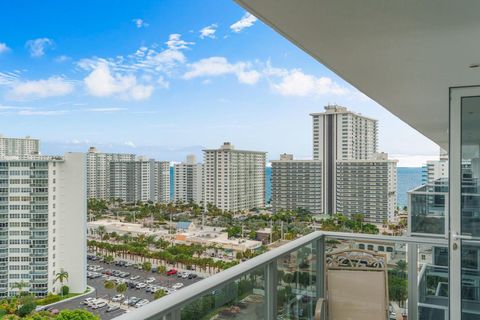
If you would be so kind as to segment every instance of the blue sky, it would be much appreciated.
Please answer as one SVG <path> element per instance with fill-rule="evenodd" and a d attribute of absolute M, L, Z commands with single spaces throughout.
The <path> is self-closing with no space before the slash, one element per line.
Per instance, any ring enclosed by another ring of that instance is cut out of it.
<path fill-rule="evenodd" d="M 15 1 L 0 2 L 0 133 L 9 136 L 32 136 L 42 139 L 43 154 L 58 154 L 68 151 L 86 151 L 91 144 L 103 151 L 131 152 L 164 160 L 181 161 L 188 152 L 200 155 L 203 147 L 213 148 L 229 140 L 238 148 L 267 151 L 269 159 L 275 159 L 283 152 L 294 153 L 297 158 L 310 158 L 312 146 L 310 112 L 322 112 L 324 104 L 335 103 L 380 120 L 380 149 L 400 160 L 399 166 L 420 166 L 424 160 L 437 157 L 437 146 L 361 93 L 231 1 Z"/>

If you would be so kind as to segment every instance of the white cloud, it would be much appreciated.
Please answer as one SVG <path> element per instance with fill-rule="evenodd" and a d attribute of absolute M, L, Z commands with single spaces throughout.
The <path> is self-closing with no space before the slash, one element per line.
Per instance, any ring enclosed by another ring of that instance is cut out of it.
<path fill-rule="evenodd" d="M 145 28 L 149 26 L 150 25 L 143 20 L 144 19 L 137 18 L 135 19 L 133 19 L 132 22 L 134 22 L 137 28 L 141 28 L 143 27 Z"/>
<path fill-rule="evenodd" d="M 252 68 L 250 63 L 242 62 L 238 62 L 234 64 L 229 63 L 225 57 L 209 57 L 211 58 L 202 59 L 194 63 L 188 65 L 189 70 L 183 76 L 184 79 L 191 79 L 199 77 L 212 77 L 231 74 L 235 75 L 240 83 L 249 84 L 251 85 L 257 83 L 261 76 L 260 73 Z"/>
<path fill-rule="evenodd" d="M 34 57 L 40 57 L 44 55 L 47 48 L 53 46 L 54 44 L 53 40 L 52 40 L 48 38 L 37 38 L 39 39 L 27 40 L 26 45 L 29 50 L 31 56 Z"/>
<path fill-rule="evenodd" d="M 17 72 L 0 72 L 0 85 L 11 85 L 18 81 L 19 79 L 19 73 Z"/>
<path fill-rule="evenodd" d="M 0 41 L 0 54 L 3 53 L 7 52 L 11 49 L 5 44 L 7 43 L 1 43 Z"/>
<path fill-rule="evenodd" d="M 188 42 L 184 40 L 181 39 L 181 34 L 170 34 L 169 39 L 169 40 L 165 42 L 167 45 L 169 49 L 178 50 L 184 49 L 188 49 L 190 45 L 196 44 L 193 42 Z"/>
<path fill-rule="evenodd" d="M 219 26 L 217 24 L 213 24 L 203 28 L 199 31 L 200 33 L 200 38 L 203 39 L 207 37 L 210 38 L 214 39 L 215 37 L 216 28 Z"/>
<path fill-rule="evenodd" d="M 126 108 L 114 107 L 104 107 L 102 108 L 93 108 L 85 109 L 85 111 L 90 112 L 108 113 L 114 112 L 118 112 L 126 110 Z"/>
<path fill-rule="evenodd" d="M 17 113 L 17 115 L 24 116 L 50 116 L 63 115 L 69 112 L 66 110 L 22 110 Z"/>
<path fill-rule="evenodd" d="M 131 141 L 125 141 L 124 145 L 125 143 L 125 145 L 130 147 L 134 148 L 137 146 Z"/>
<path fill-rule="evenodd" d="M 47 97 L 62 96 L 69 94 L 74 90 L 74 85 L 70 81 L 58 76 L 54 76 L 47 79 L 26 81 L 21 81 L 14 83 L 11 89 L 8 93 L 7 96 L 12 99 L 22 100 L 26 99 L 47 98 Z"/>
<path fill-rule="evenodd" d="M 238 33 L 242 31 L 244 29 L 253 26 L 253 25 L 257 20 L 257 18 L 249 13 L 247 11 L 241 19 L 230 26 L 230 28 L 233 32 Z"/>
<path fill-rule="evenodd" d="M 344 95 L 350 92 L 348 89 L 334 82 L 331 78 L 322 76 L 320 77 L 304 73 L 299 69 L 293 69 L 289 70 L 285 69 L 275 68 L 268 66 L 264 73 L 269 78 L 271 89 L 275 92 L 285 96 L 295 96 L 304 97 L 308 96 L 335 95 Z"/>
<path fill-rule="evenodd" d="M 70 60 L 71 58 L 65 55 L 61 55 L 55 58 L 55 62 L 62 63 Z"/>
<path fill-rule="evenodd" d="M 164 89 L 169 89 L 170 85 L 170 84 L 163 76 L 159 76 L 158 81 L 157 79 L 157 83 L 159 86 L 160 87 Z"/>
<path fill-rule="evenodd" d="M 88 92 L 92 95 L 102 97 L 116 95 L 124 99 L 144 100 L 150 97 L 154 89 L 152 85 L 148 85 L 138 84 L 135 75 L 122 75 L 118 73 L 112 74 L 109 65 L 104 62 L 99 62 L 93 69 L 93 70 L 84 80 Z"/>

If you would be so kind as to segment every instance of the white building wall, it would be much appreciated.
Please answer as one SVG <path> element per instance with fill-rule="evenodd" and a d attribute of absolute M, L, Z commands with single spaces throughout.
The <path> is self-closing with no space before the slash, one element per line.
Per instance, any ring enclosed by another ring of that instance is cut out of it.
<path fill-rule="evenodd" d="M 203 203 L 203 164 L 197 163 L 194 156 L 189 155 L 186 162 L 174 165 L 174 202 L 180 201 L 185 203 L 192 202 L 199 204 Z"/>
<path fill-rule="evenodd" d="M 38 155 L 40 151 L 39 148 L 40 143 L 38 139 L 33 139 L 29 137 L 21 138 L 12 138 L 4 137 L 0 134 L 0 156 L 9 156 L 32 155 Z"/>
<path fill-rule="evenodd" d="M 205 194 L 206 204 L 210 203 L 225 211 L 239 211 L 248 210 L 254 208 L 260 208 L 265 206 L 265 175 L 266 153 L 262 152 L 235 150 L 233 146 L 229 143 L 224 143 L 220 149 L 214 149 L 204 150 L 205 190 Z"/>

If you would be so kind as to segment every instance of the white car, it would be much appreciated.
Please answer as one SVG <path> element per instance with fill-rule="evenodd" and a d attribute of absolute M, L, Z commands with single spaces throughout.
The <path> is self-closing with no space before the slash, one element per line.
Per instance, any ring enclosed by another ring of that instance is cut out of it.
<path fill-rule="evenodd" d="M 135 304 L 135 307 L 138 308 L 143 306 L 149 303 L 150 301 L 146 299 L 143 299 L 141 300 Z"/>
<path fill-rule="evenodd" d="M 147 284 L 143 283 L 139 283 L 136 285 L 136 289 L 142 289 L 147 287 Z"/>
<path fill-rule="evenodd" d="M 89 303 L 90 302 L 96 299 L 92 297 L 87 297 L 83 302 L 84 305 L 88 305 Z"/>
<path fill-rule="evenodd" d="M 88 307 L 92 307 L 97 301 L 98 303 L 98 299 L 94 299 L 90 300 L 87 304 Z"/>
<path fill-rule="evenodd" d="M 153 283 L 155 280 L 155 278 L 153 277 L 149 277 L 145 282 L 148 284 Z"/>
<path fill-rule="evenodd" d="M 102 308 L 106 306 L 107 306 L 107 302 L 102 300 L 100 301 L 98 301 L 91 306 L 92 309 L 97 309 Z"/>
<path fill-rule="evenodd" d="M 112 298 L 113 303 L 114 302 L 119 302 L 123 300 L 124 300 L 125 296 L 122 294 L 118 294 L 116 295 Z"/>
<path fill-rule="evenodd" d="M 136 280 L 140 278 L 140 276 L 136 275 L 132 276 L 131 275 L 130 280 Z"/>
<path fill-rule="evenodd" d="M 185 285 L 182 283 L 177 283 L 173 285 L 172 288 L 172 289 L 177 290 L 183 287 Z"/>
<path fill-rule="evenodd" d="M 182 275 L 183 280 L 184 279 L 188 279 L 188 278 L 190 274 L 188 272 L 184 272 Z"/>

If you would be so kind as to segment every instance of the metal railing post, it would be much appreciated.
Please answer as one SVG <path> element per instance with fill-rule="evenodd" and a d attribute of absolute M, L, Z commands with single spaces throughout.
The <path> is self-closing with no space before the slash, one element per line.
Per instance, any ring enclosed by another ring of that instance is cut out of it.
<path fill-rule="evenodd" d="M 408 319 L 414 320 L 418 319 L 418 244 L 409 243 L 407 246 L 408 274 Z"/>
<path fill-rule="evenodd" d="M 275 320 L 277 317 L 277 288 L 278 284 L 277 279 L 277 264 L 276 259 L 266 265 L 265 274 L 266 274 L 265 279 L 265 289 L 266 315 L 265 319 L 270 320 Z"/>
<path fill-rule="evenodd" d="M 317 299 L 321 298 L 325 298 L 325 237 L 323 236 L 315 241 L 316 251 L 316 294 Z"/>

